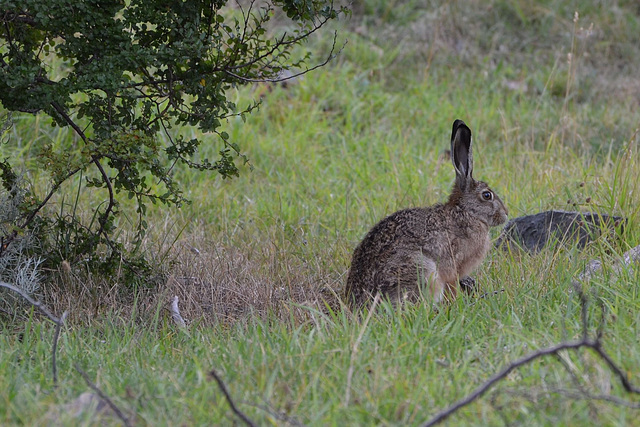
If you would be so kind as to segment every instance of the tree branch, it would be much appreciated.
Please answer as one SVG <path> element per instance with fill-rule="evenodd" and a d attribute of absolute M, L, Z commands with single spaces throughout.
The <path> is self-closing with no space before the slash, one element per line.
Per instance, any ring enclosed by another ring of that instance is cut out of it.
<path fill-rule="evenodd" d="M 132 426 L 130 421 L 118 407 L 97 385 L 92 382 L 87 373 L 82 370 L 77 363 L 74 363 L 74 367 L 77 372 L 81 375 L 89 387 L 96 392 L 101 399 L 103 399 L 116 415 L 123 423 L 126 427 Z"/>
<path fill-rule="evenodd" d="M 92 155 L 92 160 L 98 169 L 107 187 L 109 195 L 109 202 L 105 211 L 101 214 L 99 219 L 100 227 L 96 234 L 99 235 L 103 233 L 105 226 L 111 212 L 115 206 L 116 202 L 115 201 L 114 191 L 110 180 L 106 172 L 101 164 L 98 156 Z"/>
<path fill-rule="evenodd" d="M 16 293 L 23 298 L 33 306 L 39 310 L 55 324 L 56 326 L 54 334 L 52 349 L 52 369 L 53 385 L 55 389 L 57 386 L 57 370 L 56 359 L 57 345 L 60 332 L 68 313 L 66 310 L 60 318 L 57 317 L 50 311 L 39 301 L 35 300 L 23 291 L 20 289 L 10 284 L 0 281 L 0 286 L 10 290 Z"/>
<path fill-rule="evenodd" d="M 31 26 L 36 26 L 37 24 L 35 20 L 31 16 L 23 14 L 19 14 L 14 12 L 8 11 L 4 11 L 2 19 L 5 23 L 12 22 L 22 23 L 27 24 Z"/>
<path fill-rule="evenodd" d="M 273 83 L 281 82 L 299 77 L 321 67 L 325 66 L 330 61 L 343 50 L 347 42 L 345 42 L 338 52 L 334 54 L 337 42 L 337 32 L 334 32 L 334 36 L 331 49 L 329 53 L 324 61 L 310 68 L 307 68 L 302 71 L 285 76 L 271 79 L 265 78 L 253 78 L 245 77 L 224 68 L 219 70 L 235 78 L 245 82 L 262 83 L 270 82 Z"/>
<path fill-rule="evenodd" d="M 19 288 L 5 282 L 0 282 L 0 286 L 10 290 L 16 293 L 26 300 L 31 305 L 39 310 L 54 323 L 57 325 L 62 324 L 62 320 L 56 316 L 50 311 L 39 301 L 35 300 Z"/>
<path fill-rule="evenodd" d="M 438 413 L 423 425 L 424 427 L 436 425 L 444 421 L 460 409 L 481 397 L 495 384 L 506 377 L 514 370 L 544 356 L 557 355 L 564 350 L 576 350 L 585 347 L 590 349 L 601 358 L 618 378 L 626 391 L 635 394 L 640 394 L 640 388 L 633 385 L 623 371 L 602 348 L 602 328 L 598 328 L 596 339 L 589 338 L 588 331 L 588 300 L 580 285 L 574 282 L 574 288 L 580 299 L 581 309 L 582 339 L 575 341 L 565 342 L 535 351 L 513 362 L 492 376 L 468 395 Z M 600 321 L 604 323 L 604 314 Z M 604 305 L 600 308 L 604 311 Z M 631 401 L 628 405 L 634 405 Z"/>
<path fill-rule="evenodd" d="M 586 342 L 582 340 L 563 343 L 550 347 L 541 349 L 517 360 L 513 362 L 491 377 L 477 388 L 471 393 L 435 415 L 427 422 L 423 425 L 424 427 L 433 426 L 445 420 L 450 416 L 463 407 L 466 406 L 482 396 L 497 382 L 507 377 L 512 371 L 541 357 L 549 355 L 554 355 L 563 350 L 580 348 L 586 346 L 593 345 L 593 342 Z"/>
<path fill-rule="evenodd" d="M 244 413 L 237 408 L 226 387 L 221 378 L 217 375 L 216 371 L 212 369 L 209 374 L 217 383 L 219 388 L 224 395 L 232 410 L 247 426 L 251 427 L 255 427 L 256 425 L 252 420 L 247 417 Z"/>
<path fill-rule="evenodd" d="M 92 161 L 96 166 L 102 177 L 103 181 L 107 187 L 109 195 L 109 201 L 107 207 L 103 213 L 101 214 L 99 219 L 100 227 L 96 234 L 99 235 L 103 233 L 108 218 L 116 203 L 115 200 L 114 191 L 109 177 L 100 162 L 100 157 L 95 155 L 91 156 Z M 52 101 L 50 105 L 54 108 L 57 113 L 64 119 L 67 124 L 73 128 L 76 133 L 80 136 L 84 143 L 88 145 L 89 141 L 82 129 L 73 121 L 61 105 L 57 101 Z"/>
<path fill-rule="evenodd" d="M 54 185 L 45 198 L 41 201 L 39 205 L 32 210 L 30 212 L 23 223 L 19 228 L 23 230 L 31 223 L 38 213 L 46 204 L 49 200 L 55 193 L 63 182 L 70 177 L 76 174 L 79 170 L 83 169 L 80 167 L 71 171 L 61 180 Z M 2 241 L 3 245 L 0 249 L 0 257 L 4 253 L 4 249 L 15 240 L 18 235 L 18 230 L 14 230 Z"/>

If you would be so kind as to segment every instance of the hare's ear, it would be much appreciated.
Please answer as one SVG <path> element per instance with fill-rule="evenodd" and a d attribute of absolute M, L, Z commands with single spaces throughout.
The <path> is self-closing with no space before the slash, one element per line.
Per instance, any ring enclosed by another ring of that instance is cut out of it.
<path fill-rule="evenodd" d="M 472 150 L 472 138 L 470 130 L 462 120 L 455 120 L 453 124 L 451 143 L 451 157 L 456 173 L 456 181 L 461 189 L 465 189 L 467 184 L 472 180 L 473 165 Z"/>

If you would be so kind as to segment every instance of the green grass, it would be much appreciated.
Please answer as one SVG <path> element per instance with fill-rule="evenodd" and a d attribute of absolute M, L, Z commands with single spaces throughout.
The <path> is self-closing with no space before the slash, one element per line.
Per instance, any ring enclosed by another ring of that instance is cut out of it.
<path fill-rule="evenodd" d="M 65 406 L 89 388 L 73 366 L 76 362 L 126 414 L 135 414 L 139 425 L 230 425 L 236 420 L 208 373 L 212 368 L 221 375 L 239 407 L 260 424 L 287 424 L 279 414 L 309 425 L 415 425 L 467 394 L 509 362 L 536 349 L 581 336 L 579 305 L 570 283 L 589 259 L 611 260 L 638 243 L 640 161 L 637 146 L 639 84 L 637 80 L 640 17 L 633 1 L 606 8 L 594 0 L 579 4 L 580 20 L 574 25 L 572 8 L 562 1 L 430 2 L 385 2 L 369 0 L 361 13 L 338 28 L 348 42 L 338 59 L 289 86 L 244 88 L 231 94 L 240 106 L 264 92 L 263 106 L 246 121 L 230 120 L 224 129 L 246 152 L 254 169 L 243 168 L 240 178 L 228 181 L 182 169 L 174 173 L 193 203 L 178 210 L 151 209 L 147 253 L 165 266 L 172 277 L 158 289 L 142 290 L 133 302 L 113 290 L 120 278 L 87 278 L 76 265 L 70 277 L 54 271 L 42 297 L 59 313 L 70 308 L 70 325 L 60 336 L 58 389 L 53 390 L 51 376 L 52 327 L 25 307 L 18 310 L 19 322 L 0 322 L 0 425 L 37 424 L 90 425 L 96 422 L 88 411 L 78 418 Z M 553 209 L 594 210 L 629 218 L 623 239 L 601 239 L 582 251 L 570 246 L 550 248 L 535 256 L 493 252 L 475 274 L 484 292 L 500 291 L 486 298 L 464 297 L 438 312 L 425 303 L 397 311 L 383 305 L 367 323 L 353 318 L 336 304 L 330 312 L 320 298 L 342 290 L 352 250 L 370 227 L 396 209 L 446 200 L 454 175 L 449 161 L 443 158 L 454 118 L 464 119 L 474 132 L 475 176 L 488 182 L 505 202 L 512 217 Z M 631 425 L 639 411 L 603 401 L 572 398 L 561 393 L 585 388 L 590 394 L 608 394 L 633 401 L 604 364 L 586 350 L 543 359 L 517 370 L 487 395 L 452 417 L 452 425 Z M 626 272 L 615 278 L 606 274 L 590 282 L 590 329 L 596 329 L 601 301 L 608 309 L 604 346 L 635 384 L 640 384 L 638 272 Z M 17 115 L 9 144 L 0 145 L 0 156 L 19 155 L 38 194 L 47 192 L 33 156 L 39 144 L 63 142 L 71 134 L 49 127 L 45 119 Z M 191 324 L 187 334 L 173 327 L 165 307 L 172 295 L 179 295 L 183 314 Z M 212 159 L 220 148 L 213 137 L 199 154 Z M 89 213 L 95 196 L 83 189 L 81 209 Z M 326 53 L 330 36 L 306 46 Z M 123 240 L 131 233 L 125 216 L 120 223 Z M 65 204 L 77 188 L 71 182 Z M 185 139 L 196 131 L 182 128 Z"/>
<path fill-rule="evenodd" d="M 60 388 L 51 394 L 50 343 L 52 328 L 32 324 L 20 343 L 15 336 L 1 336 L 3 354 L 0 371 L 4 385 L 2 424 L 42 424 L 54 417 L 64 425 L 78 422 L 61 408 L 88 388 L 71 365 L 77 362 L 128 415 L 135 413 L 140 424 L 230 424 L 233 416 L 215 384 L 206 377 L 213 368 L 223 377 L 238 405 L 260 424 L 267 424 L 282 412 L 304 424 L 415 424 L 426 420 L 430 414 L 467 394 L 505 364 L 535 349 L 580 336 L 579 311 L 575 298 L 566 294 L 568 276 L 560 272 L 568 266 L 560 264 L 546 280 L 560 286 L 544 287 L 536 281 L 517 281 L 520 271 L 513 271 L 504 278 L 514 282 L 505 292 L 472 305 L 466 299 L 437 314 L 425 305 L 398 312 L 385 305 L 366 325 L 341 313 L 325 316 L 314 312 L 314 320 L 302 325 L 253 318 L 230 327 L 194 328 L 186 335 L 165 322 L 141 326 L 127 320 L 110 317 L 88 327 L 69 329 L 62 334 L 59 361 Z M 527 424 L 631 424 L 638 411 L 609 404 L 563 398 L 546 390 L 575 389 L 571 378 L 556 358 L 546 358 L 519 369 L 477 403 L 470 405 L 453 418 L 457 424 L 498 424 L 502 418 Z M 633 379 L 640 359 L 636 345 L 628 341 L 640 319 L 637 293 L 622 281 L 595 285 L 616 318 L 608 323 L 605 344 L 612 356 Z M 588 352 L 564 353 L 561 357 L 592 394 L 607 393 L 624 397 L 623 390 L 604 365 Z M 354 365 L 349 402 L 345 404 L 348 366 Z M 517 393 L 539 393 L 534 402 Z M 352 352 L 361 334 L 356 353 Z"/>

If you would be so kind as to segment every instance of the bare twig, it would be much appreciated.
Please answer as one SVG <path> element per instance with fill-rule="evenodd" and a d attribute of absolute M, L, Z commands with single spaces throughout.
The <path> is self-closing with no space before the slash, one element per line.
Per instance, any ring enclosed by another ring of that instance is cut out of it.
<path fill-rule="evenodd" d="M 52 372 L 54 389 L 57 385 L 57 369 L 56 360 L 57 346 L 60 330 L 63 325 L 68 313 L 66 310 L 60 318 L 57 317 L 40 302 L 32 298 L 22 290 L 10 284 L 4 282 L 0 282 L 0 286 L 10 290 L 16 293 L 29 302 L 34 307 L 38 309 L 56 325 L 52 347 Z"/>
<path fill-rule="evenodd" d="M 592 350 L 598 354 L 606 363 L 613 372 L 619 379 L 626 391 L 632 393 L 636 394 L 640 394 L 640 388 L 630 383 L 626 374 L 622 370 L 610 357 L 604 350 L 602 347 L 601 343 L 598 339 L 593 346 L 589 346 Z"/>
<path fill-rule="evenodd" d="M 238 409 L 230 395 L 223 381 L 218 375 L 215 370 L 212 369 L 208 374 L 217 382 L 218 386 L 224 395 L 232 410 L 247 426 L 251 427 L 255 427 L 256 425 L 253 421 L 246 416 L 243 412 Z"/>
<path fill-rule="evenodd" d="M 274 83 L 281 82 L 299 77 L 300 76 L 322 67 L 329 63 L 331 60 L 343 50 L 346 43 L 334 54 L 337 41 L 337 32 L 335 32 L 331 49 L 325 60 L 317 64 L 310 68 L 305 68 L 304 70 L 284 76 L 270 79 L 268 78 L 250 78 L 242 76 L 227 69 L 223 69 L 219 70 L 235 78 L 245 82 L 262 83 Z"/>
<path fill-rule="evenodd" d="M 575 341 L 565 342 L 535 351 L 513 362 L 492 376 L 468 395 L 433 416 L 424 426 L 433 426 L 445 420 L 461 408 L 471 403 L 481 397 L 495 384 L 506 377 L 514 370 L 544 356 L 553 355 L 558 356 L 561 351 L 571 349 L 575 350 L 585 347 L 590 349 L 598 355 L 618 378 L 626 391 L 635 394 L 640 394 L 640 388 L 633 385 L 623 371 L 610 357 L 603 349 L 601 340 L 603 335 L 602 325 L 598 327 L 597 334 L 595 339 L 589 337 L 588 328 L 588 311 L 589 301 L 579 282 L 573 282 L 574 288 L 580 299 L 581 309 L 582 339 Z M 637 404 L 612 398 L 615 403 L 632 407 Z M 605 322 L 604 305 L 600 305 L 603 312 L 601 323 Z"/>
<path fill-rule="evenodd" d="M 124 414 L 102 390 L 95 384 L 91 380 L 86 372 L 81 369 L 77 363 L 74 363 L 74 367 L 77 372 L 81 375 L 87 384 L 93 391 L 97 393 L 100 398 L 111 408 L 116 415 L 123 423 L 127 427 L 132 425 L 129 419 Z"/>
<path fill-rule="evenodd" d="M 47 317 L 53 322 L 57 325 L 62 323 L 61 319 L 57 317 L 50 311 L 40 302 L 32 298 L 20 289 L 14 286 L 4 282 L 0 282 L 0 286 L 10 290 L 16 293 L 29 302 L 33 306 L 39 310 Z"/>
<path fill-rule="evenodd" d="M 462 399 L 438 413 L 422 426 L 433 426 L 445 420 L 461 408 L 471 403 L 486 393 L 494 384 L 508 376 L 512 371 L 541 357 L 549 355 L 554 355 L 563 350 L 579 348 L 590 345 L 582 340 L 563 343 L 550 347 L 541 349 L 517 360 L 513 362 L 491 377 L 477 388 L 471 393 Z"/>

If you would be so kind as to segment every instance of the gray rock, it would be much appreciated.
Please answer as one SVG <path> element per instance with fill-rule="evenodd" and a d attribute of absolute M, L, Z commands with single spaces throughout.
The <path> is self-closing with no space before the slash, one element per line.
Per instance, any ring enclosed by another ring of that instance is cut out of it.
<path fill-rule="evenodd" d="M 531 253 L 537 253 L 551 242 L 567 243 L 576 242 L 579 248 L 584 248 L 587 243 L 600 236 L 604 232 L 614 232 L 616 228 L 620 227 L 622 232 L 627 222 L 626 218 L 593 213 L 573 212 L 551 210 L 531 215 L 523 216 L 512 219 L 505 225 L 502 233 L 496 242 L 496 247 L 507 249 L 514 245 Z M 464 277 L 459 282 L 462 290 L 470 295 L 478 292 L 478 286 L 474 278 Z M 599 270 L 600 265 L 594 266 L 595 270 Z"/>
<path fill-rule="evenodd" d="M 586 244 L 608 231 L 613 232 L 618 227 L 624 227 L 626 219 L 622 217 L 583 212 L 572 212 L 552 210 L 511 219 L 505 226 L 501 235 L 496 243 L 497 247 L 507 248 L 514 243 L 519 247 L 529 252 L 534 253 L 538 252 L 550 242 L 569 243 L 575 242 L 579 248 L 584 248 Z"/>

